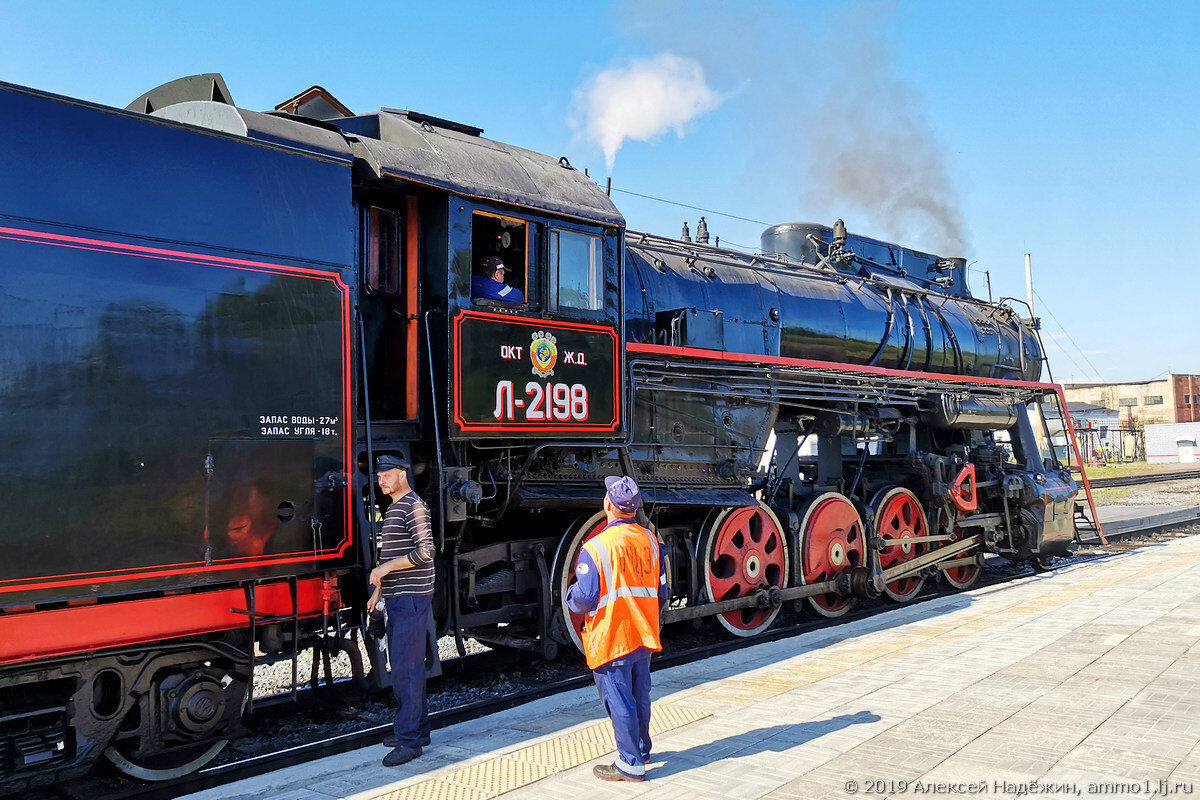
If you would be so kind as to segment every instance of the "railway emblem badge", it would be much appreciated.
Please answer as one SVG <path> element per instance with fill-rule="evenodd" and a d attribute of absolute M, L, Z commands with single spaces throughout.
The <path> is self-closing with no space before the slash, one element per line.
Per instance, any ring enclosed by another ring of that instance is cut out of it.
<path fill-rule="evenodd" d="M 556 344 L 556 339 L 553 334 L 540 330 L 532 333 L 532 341 L 529 352 L 533 364 L 532 372 L 541 377 L 548 377 L 554 374 L 553 369 L 556 363 L 558 354 Z"/>

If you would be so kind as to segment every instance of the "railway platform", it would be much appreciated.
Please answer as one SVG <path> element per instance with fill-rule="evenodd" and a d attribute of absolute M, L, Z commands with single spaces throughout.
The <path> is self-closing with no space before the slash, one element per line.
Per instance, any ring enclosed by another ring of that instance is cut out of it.
<path fill-rule="evenodd" d="M 379 764 L 387 749 L 378 745 L 192 795 L 192 800 L 271 798 L 278 800 L 371 800 L 523 798 L 647 798 L 807 800 L 896 797 L 1147 796 L 1200 793 L 1200 535 L 1178 538 L 1007 583 L 967 591 L 679 667 L 654 672 L 654 752 L 645 783 L 603 783 L 592 776 L 593 765 L 612 761 L 614 745 L 595 690 L 582 689 L 437 731 L 423 757 L 393 770 Z"/>
<path fill-rule="evenodd" d="M 1200 497 L 1197 497 L 1197 504 L 1192 506 L 1128 505 L 1111 505 L 1098 507 L 1097 512 L 1102 529 L 1106 536 L 1118 537 L 1132 532 L 1189 523 L 1200 520 Z"/>

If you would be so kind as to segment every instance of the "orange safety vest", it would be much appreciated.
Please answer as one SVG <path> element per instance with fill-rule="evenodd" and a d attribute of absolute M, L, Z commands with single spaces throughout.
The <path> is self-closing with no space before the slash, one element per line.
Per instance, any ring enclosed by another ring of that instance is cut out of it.
<path fill-rule="evenodd" d="M 657 542 L 649 531 L 634 522 L 611 524 L 582 546 L 598 566 L 599 596 L 598 607 L 587 615 L 582 636 L 587 664 L 593 669 L 629 654 L 641 646 L 657 652 L 661 650 L 658 595 L 660 571 L 660 555 Z"/>

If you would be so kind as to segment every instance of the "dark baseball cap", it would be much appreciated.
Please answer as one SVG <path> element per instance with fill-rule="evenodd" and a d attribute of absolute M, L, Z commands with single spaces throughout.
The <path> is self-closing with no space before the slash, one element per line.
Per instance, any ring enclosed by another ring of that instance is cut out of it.
<path fill-rule="evenodd" d="M 608 497 L 613 506 L 620 510 L 628 512 L 636 511 L 642 504 L 639 488 L 634 480 L 627 476 L 610 476 L 605 478 L 605 483 Z"/>
<path fill-rule="evenodd" d="M 506 271 L 512 271 L 503 264 L 503 260 L 496 256 L 487 256 L 480 260 L 480 270 L 485 273 L 491 273 L 498 269 L 502 269 Z"/>
<path fill-rule="evenodd" d="M 376 464 L 376 473 L 378 473 L 393 469 L 407 469 L 411 466 L 407 460 L 401 456 L 391 455 L 383 455 L 378 458 Z"/>

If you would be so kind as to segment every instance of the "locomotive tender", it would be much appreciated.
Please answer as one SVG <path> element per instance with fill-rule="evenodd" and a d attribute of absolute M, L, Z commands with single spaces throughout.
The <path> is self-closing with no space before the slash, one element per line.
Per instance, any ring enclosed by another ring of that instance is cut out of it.
<path fill-rule="evenodd" d="M 81 774 L 103 757 L 131 775 L 161 779 L 203 766 L 240 727 L 258 654 L 343 650 L 365 604 L 364 573 L 374 560 L 380 500 L 370 465 L 384 452 L 413 458 L 418 489 L 434 509 L 438 554 L 437 629 L 547 655 L 578 642 L 579 624 L 562 602 L 582 542 L 599 530 L 604 475 L 634 475 L 670 565 L 668 622 L 713 617 L 735 635 L 765 630 L 786 602 L 838 617 L 862 596 L 910 600 L 931 576 L 970 586 L 986 552 L 1037 563 L 1064 552 L 1072 540 L 1075 482 L 1039 441 L 1037 405 L 1058 388 L 1042 382 L 1038 336 L 1010 307 L 971 298 L 962 259 L 944 259 L 820 225 L 778 225 L 763 233 L 763 256 L 631 232 L 605 192 L 567 162 L 482 138 L 480 129 L 405 110 L 353 116 L 316 86 L 273 113 L 237 109 L 221 76 L 204 74 L 160 86 L 123 111 L 0 83 L 0 544 L 0 789 L 11 791 Z M 471 270 L 485 255 L 500 255 L 528 301 L 516 307 L 471 300 Z"/>

